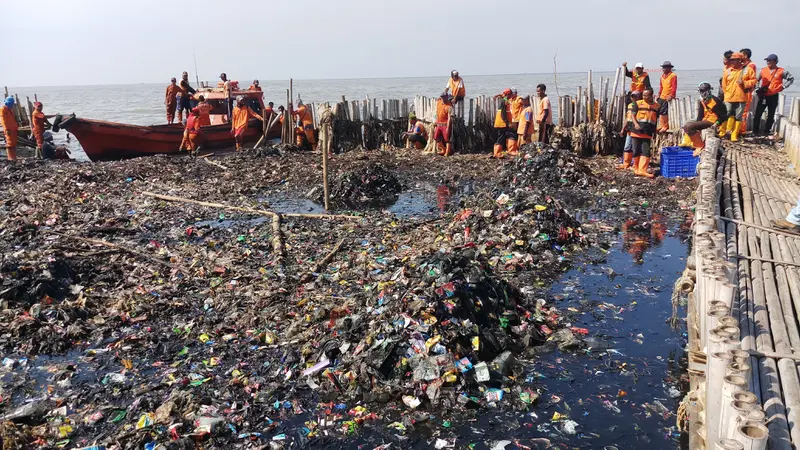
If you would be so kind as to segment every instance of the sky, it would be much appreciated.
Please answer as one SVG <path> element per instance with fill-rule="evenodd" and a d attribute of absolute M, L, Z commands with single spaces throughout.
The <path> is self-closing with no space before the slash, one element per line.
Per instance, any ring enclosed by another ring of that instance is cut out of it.
<path fill-rule="evenodd" d="M 447 76 L 452 69 L 458 69 L 462 75 L 551 73 L 555 53 L 559 72 L 614 70 L 622 61 L 643 62 L 650 69 L 669 59 L 677 70 L 718 68 L 723 50 L 750 47 L 758 63 L 769 53 L 779 54 L 782 66 L 800 66 L 800 29 L 797 25 L 800 0 L 557 0 L 428 0 L 424 1 L 372 0 L 264 0 L 260 1 L 220 0 L 159 1 L 149 0 L 2 0 L 4 38 L 0 61 L 0 84 L 11 86 L 47 86 L 167 82 L 185 70 L 195 79 L 192 51 L 196 53 L 199 79 L 214 81 L 223 70 L 232 79 L 320 79 Z"/>

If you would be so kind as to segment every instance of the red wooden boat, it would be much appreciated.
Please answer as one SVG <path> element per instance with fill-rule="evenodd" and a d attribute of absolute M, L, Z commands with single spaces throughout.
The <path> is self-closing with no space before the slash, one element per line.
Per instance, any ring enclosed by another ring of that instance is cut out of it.
<path fill-rule="evenodd" d="M 184 127 L 180 124 L 173 124 L 142 126 L 78 118 L 74 114 L 64 118 L 58 126 L 65 129 L 76 137 L 88 157 L 93 161 L 118 159 L 159 154 L 177 154 L 184 135 Z M 206 139 L 201 149 L 229 148 L 235 146 L 229 123 L 220 123 L 227 110 L 227 103 L 222 93 L 215 89 L 198 90 L 195 96 L 204 95 L 213 108 L 211 112 L 212 125 L 202 127 Z M 254 143 L 262 137 L 264 124 L 257 119 L 250 119 L 243 141 Z M 233 91 L 234 96 L 243 95 L 247 98 L 257 101 L 263 106 L 261 91 Z M 281 131 L 280 123 L 276 120 L 266 138 L 280 137 Z"/>

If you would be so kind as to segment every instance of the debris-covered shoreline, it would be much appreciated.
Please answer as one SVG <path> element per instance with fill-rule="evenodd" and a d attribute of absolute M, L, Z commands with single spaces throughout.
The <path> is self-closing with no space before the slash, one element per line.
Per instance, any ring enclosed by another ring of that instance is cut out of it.
<path fill-rule="evenodd" d="M 12 448 L 103 445 L 107 448 L 237 448 L 320 446 L 343 442 L 360 428 L 379 423 L 399 440 L 425 428 L 428 416 L 461 410 L 466 417 L 485 408 L 534 409 L 541 390 L 522 379 L 519 359 L 532 358 L 548 346 L 567 351 L 585 344 L 544 288 L 568 268 L 574 254 L 608 245 L 607 233 L 622 228 L 625 218 L 656 208 L 674 212 L 693 186 L 690 182 L 636 180 L 631 174 L 609 173 L 609 159 L 581 160 L 564 151 L 527 149 L 524 158 L 500 163 L 473 154 L 447 159 L 409 152 L 352 152 L 332 158 L 335 193 L 370 206 L 339 212 L 359 218 L 282 217 L 279 234 L 264 215 L 160 199 L 142 194 L 148 192 L 259 210 L 270 208 L 263 199 L 273 197 L 314 197 L 320 179 L 318 155 L 288 152 L 248 152 L 212 160 L 156 157 L 96 164 L 26 162 L 0 166 L 3 195 L 0 342 L 5 358 L 0 413 L 6 420 L 1 436 Z M 427 215 L 398 217 L 383 209 L 388 197 L 414 186 L 429 190 L 436 200 Z M 38 378 L 29 362 L 35 356 L 53 358 L 52 371 Z M 608 199 L 624 190 L 625 211 L 609 212 Z M 450 195 L 467 182 L 472 192 Z M 315 417 L 299 423 L 292 417 Z"/>

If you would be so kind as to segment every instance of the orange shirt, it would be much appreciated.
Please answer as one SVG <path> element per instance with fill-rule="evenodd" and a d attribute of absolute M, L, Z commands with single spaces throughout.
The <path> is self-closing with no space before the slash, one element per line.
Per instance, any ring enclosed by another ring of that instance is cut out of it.
<path fill-rule="evenodd" d="M 199 122 L 200 126 L 207 126 L 211 124 L 210 115 L 210 111 L 212 110 L 212 106 L 206 102 L 201 102 L 196 105 L 200 113 L 199 118 Z"/>
<path fill-rule="evenodd" d="M 537 122 L 543 122 L 548 125 L 553 124 L 552 116 L 553 116 L 552 112 L 551 103 L 548 97 L 546 96 L 540 99 L 539 111 L 537 117 Z M 546 119 L 544 119 L 544 111 L 548 109 L 548 114 Z"/>
<path fill-rule="evenodd" d="M 238 105 L 234 107 L 232 125 L 234 129 L 238 130 L 246 127 L 249 119 L 252 118 L 259 118 L 257 114 L 254 112 L 247 106 L 239 107 Z"/>
<path fill-rule="evenodd" d="M 523 109 L 522 102 L 522 97 L 515 97 L 511 102 L 511 112 L 512 122 L 520 122 L 520 115 Z"/>
<path fill-rule="evenodd" d="M 18 124 L 15 117 L 14 113 L 11 109 L 4 105 L 0 109 L 0 124 L 5 132 L 10 133 L 16 133 L 18 130 Z"/>
<path fill-rule="evenodd" d="M 668 74 L 662 74 L 661 78 L 659 98 L 661 99 L 665 99 L 668 97 L 675 98 L 677 90 L 677 76 L 673 71 Z"/>
<path fill-rule="evenodd" d="M 305 105 L 301 105 L 298 109 L 294 110 L 294 115 L 296 115 L 301 123 L 305 126 L 309 125 L 313 125 L 313 119 L 310 113 L 307 109 Z"/>
<path fill-rule="evenodd" d="M 465 97 L 465 88 L 463 80 L 460 76 L 455 81 L 452 77 L 448 79 L 448 87 L 451 94 L 455 97 Z"/>
<path fill-rule="evenodd" d="M 769 67 L 762 68 L 760 76 L 761 86 L 767 88 L 765 95 L 770 96 L 780 93 L 784 89 L 783 84 L 784 69 L 779 67 L 770 70 Z"/>
<path fill-rule="evenodd" d="M 43 133 L 45 130 L 45 122 L 46 118 L 44 113 L 36 110 L 34 110 L 31 117 L 32 130 L 34 134 Z"/>
<path fill-rule="evenodd" d="M 250 88 L 249 86 L 248 90 L 255 91 L 262 91 L 261 87 L 260 86 L 250 85 Z"/>
<path fill-rule="evenodd" d="M 723 84 L 724 98 L 725 102 L 738 103 L 747 101 L 747 95 L 746 91 L 751 90 L 755 87 L 756 81 L 756 77 L 754 71 L 749 67 L 746 66 L 741 69 L 736 69 L 732 67 L 726 70 L 723 79 Z M 738 85 L 740 78 L 743 82 L 743 86 Z"/>
<path fill-rule="evenodd" d="M 451 110 L 450 106 L 445 104 L 441 99 L 438 99 L 436 103 L 436 109 L 437 107 L 436 115 L 436 119 L 437 123 L 442 124 L 447 124 L 450 116 Z"/>
<path fill-rule="evenodd" d="M 166 90 L 165 98 L 167 103 L 173 103 L 176 101 L 176 97 L 179 93 L 183 93 L 181 89 L 178 85 L 174 84 L 170 84 Z"/>

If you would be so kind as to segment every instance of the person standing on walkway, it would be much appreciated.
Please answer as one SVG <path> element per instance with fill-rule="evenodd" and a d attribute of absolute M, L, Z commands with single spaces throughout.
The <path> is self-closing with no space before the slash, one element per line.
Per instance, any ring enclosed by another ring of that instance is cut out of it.
<path fill-rule="evenodd" d="M 741 53 L 737 52 L 732 55 L 730 62 L 730 66 L 725 72 L 723 79 L 724 100 L 728 111 L 728 117 L 726 125 L 721 126 L 719 137 L 724 137 L 727 131 L 731 131 L 731 141 L 735 142 L 739 141 L 740 133 L 743 128 L 742 122 L 743 118 L 744 107 L 747 100 L 747 89 L 753 89 L 756 83 L 756 79 L 755 74 L 751 68 L 744 65 L 745 56 Z"/>
<path fill-rule="evenodd" d="M 458 70 L 453 70 L 449 79 L 445 87 L 445 93 L 450 93 L 453 98 L 452 103 L 454 106 L 463 101 L 466 95 L 464 81 L 460 76 Z"/>
<path fill-rule="evenodd" d="M 771 224 L 774 228 L 793 233 L 800 234 L 800 198 L 799 196 L 797 203 L 784 219 L 780 219 L 771 221 Z"/>
<path fill-rule="evenodd" d="M 633 158 L 633 146 L 631 132 L 633 128 L 633 105 L 641 99 L 642 92 L 638 91 L 632 91 L 630 95 L 631 97 L 631 102 L 627 106 L 625 122 L 621 131 L 620 130 L 620 135 L 626 137 L 623 149 L 623 164 L 615 167 L 619 170 L 625 170 L 632 167 L 634 171 L 638 168 L 639 157 Z"/>
<path fill-rule="evenodd" d="M 0 124 L 3 129 L 6 147 L 7 159 L 11 161 L 16 161 L 17 158 L 16 149 L 18 142 L 18 124 L 13 109 L 15 102 L 14 97 L 10 96 L 4 101 L 3 105 L 0 109 Z"/>
<path fill-rule="evenodd" d="M 553 127 L 552 110 L 551 103 L 546 93 L 546 85 L 542 84 L 537 84 L 536 93 L 539 100 L 539 109 L 537 117 L 538 132 L 539 142 L 543 144 L 549 143 L 550 134 Z"/>
<path fill-rule="evenodd" d="M 672 71 L 673 67 L 670 61 L 665 61 L 662 65 L 662 75 L 660 81 L 660 89 L 658 101 L 661 109 L 660 112 L 660 121 L 658 129 L 659 132 L 665 132 L 669 129 L 668 112 L 669 106 L 668 102 L 676 97 L 677 87 L 677 75 Z"/>
<path fill-rule="evenodd" d="M 727 120 L 727 109 L 722 100 L 713 95 L 712 88 L 709 82 L 701 82 L 698 87 L 698 91 L 701 97 L 697 104 L 697 119 L 686 123 L 683 128 L 684 132 L 682 146 L 689 146 L 694 148 L 694 156 L 699 156 L 706 145 L 701 135 L 701 131 L 714 126 L 718 126 Z"/>
<path fill-rule="evenodd" d="M 634 103 L 632 108 L 633 126 L 631 133 L 633 148 L 633 156 L 639 158 L 639 163 L 634 169 L 635 175 L 651 178 L 655 176 L 648 171 L 651 154 L 651 140 L 656 131 L 656 126 L 660 108 L 658 104 L 654 99 L 653 88 L 648 88 L 643 91 L 643 99 Z"/>
<path fill-rule="evenodd" d="M 722 63 L 723 61 L 723 68 L 722 75 L 719 80 L 719 88 L 718 93 L 720 98 L 724 101 L 724 97 L 723 80 L 727 72 L 731 65 L 730 59 L 734 53 L 732 50 L 728 50 L 723 53 Z"/>
<path fill-rule="evenodd" d="M 174 123 L 175 115 L 177 104 L 177 97 L 181 90 L 177 84 L 177 80 L 173 77 L 170 84 L 166 89 L 165 99 L 166 113 L 166 117 L 169 125 Z"/>
<path fill-rule="evenodd" d="M 746 99 L 743 113 L 742 124 L 742 129 L 739 133 L 745 133 L 747 130 L 747 123 L 752 103 L 754 90 L 754 88 L 746 90 L 747 101 Z M 739 51 L 744 56 L 743 65 L 752 69 L 754 74 L 758 74 L 757 66 L 751 59 L 752 53 L 749 48 L 744 48 Z"/>
<path fill-rule="evenodd" d="M 779 98 L 778 94 L 793 84 L 794 78 L 787 70 L 778 66 L 778 56 L 774 54 L 770 54 L 765 60 L 767 64 L 758 75 L 757 86 L 758 101 L 755 112 L 753 124 L 753 133 L 757 135 L 760 131 L 761 118 L 765 110 L 767 110 L 767 117 L 764 131 L 769 134 L 774 123 L 775 114 L 778 104 Z"/>
<path fill-rule="evenodd" d="M 651 88 L 651 82 L 648 73 L 645 72 L 643 63 L 639 62 L 635 64 L 635 68 L 633 72 L 629 71 L 627 67 L 627 62 L 623 62 L 622 65 L 624 69 L 626 77 L 631 78 L 631 83 L 629 92 L 638 91 L 643 92 L 647 88 Z"/>

